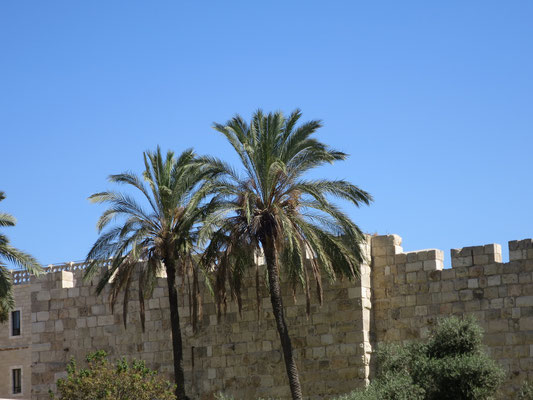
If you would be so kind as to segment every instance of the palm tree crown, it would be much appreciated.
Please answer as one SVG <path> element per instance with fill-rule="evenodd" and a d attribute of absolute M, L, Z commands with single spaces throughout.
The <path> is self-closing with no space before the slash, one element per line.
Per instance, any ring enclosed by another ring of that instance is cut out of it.
<path fill-rule="evenodd" d="M 360 247 L 364 236 L 356 224 L 328 198 L 332 196 L 347 200 L 357 206 L 370 203 L 373 199 L 367 192 L 344 180 L 310 179 L 304 175 L 311 169 L 346 158 L 346 153 L 333 150 L 311 136 L 322 126 L 318 120 L 297 125 L 302 113 L 298 109 L 287 117 L 280 112 L 266 114 L 257 110 L 249 124 L 238 115 L 224 125 L 215 124 L 214 128 L 225 136 L 239 157 L 245 172 L 240 174 L 223 161 L 213 158 L 206 160 L 222 171 L 215 183 L 217 195 L 212 199 L 213 212 L 207 219 L 201 236 L 211 239 L 205 253 L 206 264 L 216 263 L 215 293 L 219 305 L 226 302 L 226 281 L 229 281 L 232 294 L 240 301 L 240 288 L 245 269 L 254 265 L 254 253 L 260 250 L 264 252 L 273 309 L 282 345 L 293 398 L 301 398 L 301 391 L 284 316 L 279 281 L 280 266 L 292 285 L 300 284 L 304 287 L 309 311 L 310 291 L 310 277 L 314 278 L 319 299 L 322 300 L 321 277 L 323 271 L 331 280 L 340 275 L 355 277 L 363 257 Z"/>
<path fill-rule="evenodd" d="M 6 322 L 9 316 L 9 312 L 14 308 L 13 285 L 11 274 L 6 264 L 9 262 L 25 269 L 32 274 L 37 274 L 41 272 L 42 268 L 35 258 L 30 255 L 19 250 L 11 246 L 8 237 L 0 233 L 0 322 Z M 12 215 L 5 213 L 0 213 L 0 227 L 8 227 L 15 226 L 16 220 Z M 5 193 L 0 191 L 0 201 L 5 200 Z"/>
<path fill-rule="evenodd" d="M 97 287 L 99 294 L 108 283 L 111 287 L 110 296 L 111 304 L 115 303 L 120 292 L 124 291 L 123 316 L 126 325 L 128 292 L 133 281 L 137 279 L 142 323 L 144 329 L 144 299 L 151 296 L 158 275 L 165 271 L 168 285 L 174 357 L 174 365 L 178 399 L 185 399 L 182 344 L 178 310 L 178 300 L 176 286 L 176 274 L 186 277 L 192 276 L 195 294 L 193 298 L 193 323 L 197 320 L 200 312 L 198 273 L 194 258 L 195 243 L 197 238 L 197 225 L 201 220 L 205 210 L 200 205 L 205 193 L 201 186 L 206 172 L 197 161 L 193 150 L 184 151 L 176 160 L 172 151 L 164 157 L 158 147 L 156 153 L 148 152 L 144 154 L 145 170 L 143 174 L 144 181 L 149 185 L 147 189 L 142 179 L 131 173 L 126 173 L 110 176 L 110 182 L 128 185 L 140 191 L 149 207 L 148 212 L 132 197 L 126 194 L 108 191 L 94 194 L 90 197 L 91 202 L 108 203 L 109 207 L 101 216 L 97 224 L 97 228 L 101 234 L 87 255 L 89 266 L 85 276 L 89 280 L 108 259 L 112 259 L 110 267 L 105 271 Z M 122 223 L 103 231 L 115 218 L 122 218 Z"/>

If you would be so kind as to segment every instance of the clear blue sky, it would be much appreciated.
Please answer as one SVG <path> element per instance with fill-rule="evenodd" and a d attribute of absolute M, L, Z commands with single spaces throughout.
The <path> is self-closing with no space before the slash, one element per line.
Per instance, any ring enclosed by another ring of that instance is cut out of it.
<path fill-rule="evenodd" d="M 142 169 L 142 151 L 160 146 L 179 152 L 188 147 L 235 161 L 227 143 L 211 129 L 212 121 L 225 122 L 237 112 L 248 118 L 255 109 L 291 111 L 298 107 L 304 111 L 304 120 L 322 119 L 321 140 L 352 155 L 347 161 L 322 170 L 324 176 L 348 179 L 375 195 L 373 206 L 348 211 L 367 233 L 397 233 L 404 238 L 404 249 L 443 248 L 449 265 L 449 248 L 498 242 L 506 249 L 508 240 L 533 237 L 533 2 L 527 1 L 271 1 L 267 2 L 245 1 L 0 1 L 0 187 L 8 196 L 0 208 L 18 217 L 16 228 L 3 229 L 14 245 L 32 253 L 44 264 L 83 259 L 97 236 L 94 224 L 103 209 L 86 201 L 89 194 L 112 187 L 105 181 L 108 174 Z"/>

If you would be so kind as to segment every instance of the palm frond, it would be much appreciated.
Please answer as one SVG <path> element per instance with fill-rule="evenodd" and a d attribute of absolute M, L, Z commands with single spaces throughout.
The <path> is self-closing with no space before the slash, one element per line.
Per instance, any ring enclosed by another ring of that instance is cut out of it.
<path fill-rule="evenodd" d="M 234 290 L 238 289 L 247 253 L 241 250 L 250 245 L 258 251 L 267 239 L 274 243 L 287 278 L 294 285 L 302 285 L 309 299 L 310 276 L 315 280 L 320 300 L 322 271 L 332 280 L 341 275 L 356 277 L 360 263 L 364 261 L 360 247 L 364 237 L 358 227 L 346 214 L 330 201 L 330 197 L 346 200 L 357 206 L 370 204 L 372 197 L 369 193 L 345 180 L 305 179 L 304 175 L 309 171 L 326 163 L 331 163 L 347 158 L 346 153 L 331 149 L 313 136 L 323 124 L 316 120 L 297 125 L 301 117 L 301 110 L 296 110 L 287 117 L 280 112 L 266 114 L 258 109 L 248 124 L 238 115 L 224 125 L 215 123 L 214 127 L 226 137 L 239 156 L 247 177 L 243 180 L 234 169 L 221 161 L 208 159 L 221 172 L 214 178 L 212 205 L 198 234 L 204 244 L 210 239 L 204 253 L 203 262 L 215 264 L 217 301 L 226 302 L 225 291 L 220 287 L 224 281 Z"/>

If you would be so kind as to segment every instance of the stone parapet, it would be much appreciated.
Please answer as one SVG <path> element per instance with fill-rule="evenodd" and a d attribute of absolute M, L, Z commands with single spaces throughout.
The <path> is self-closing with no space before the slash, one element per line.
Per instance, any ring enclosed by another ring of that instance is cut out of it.
<path fill-rule="evenodd" d="M 171 379 L 173 369 L 166 279 L 159 278 L 152 297 L 146 303 L 146 330 L 142 332 L 138 313 L 140 304 L 135 299 L 128 305 L 128 327 L 124 329 L 122 307 L 117 306 L 113 314 L 108 303 L 108 291 L 96 297 L 94 283 L 82 281 L 83 271 L 60 270 L 32 280 L 32 335 L 34 343 L 32 377 L 33 399 L 41 400 L 48 399 L 48 389 L 55 390 L 54 381 L 64 373 L 66 364 L 72 356 L 81 361 L 87 352 L 102 349 L 114 357 L 128 356 L 142 359 Z M 264 397 L 289 398 L 289 389 L 268 291 L 264 285 L 260 286 L 261 311 L 257 310 L 254 277 L 250 276 L 245 282 L 241 315 L 234 303 L 229 303 L 225 315 L 218 321 L 213 299 L 206 294 L 203 304 L 203 315 L 197 332 L 193 332 L 189 304 L 188 286 L 178 283 L 180 290 L 180 317 L 184 343 L 184 364 L 189 394 L 198 399 L 212 399 L 217 392 L 223 391 L 241 399 Z M 320 306 L 314 298 L 310 316 L 306 314 L 305 294 L 299 289 L 294 294 L 291 285 L 282 284 L 286 316 L 304 391 L 312 400 L 347 392 L 369 383 L 372 348 L 370 337 L 372 312 L 370 266 L 365 263 L 360 268 L 360 276 L 353 280 L 346 279 L 323 283 L 324 304 Z M 365 243 L 362 250 L 368 260 L 371 255 L 371 243 Z M 134 288 L 129 298 L 138 299 Z"/>
<path fill-rule="evenodd" d="M 390 260 L 374 262 L 373 279 L 374 295 L 373 299 L 375 347 L 383 343 L 410 341 L 426 337 L 438 319 L 451 315 L 475 315 L 485 332 L 485 343 L 490 354 L 503 366 L 507 373 L 507 381 L 503 390 L 503 396 L 514 393 L 523 381 L 533 377 L 533 283 L 533 243 L 532 239 L 509 242 L 510 262 L 502 263 L 501 246 L 497 244 L 466 247 L 451 250 L 452 268 L 443 268 L 443 251 L 434 249 L 403 253 L 398 251 L 398 239 L 391 240 L 390 236 L 372 239 L 387 249 L 380 249 L 379 254 L 395 254 L 394 263 Z"/>
<path fill-rule="evenodd" d="M 287 322 L 293 343 L 304 392 L 311 399 L 327 398 L 368 384 L 375 370 L 374 350 L 382 344 L 392 342 L 402 343 L 426 337 L 438 319 L 450 315 L 474 315 L 485 330 L 485 343 L 490 354 L 505 368 L 508 377 L 502 396 L 512 394 L 524 379 L 533 379 L 533 240 L 509 241 L 510 262 L 502 262 L 501 245 L 495 244 L 451 249 L 451 268 L 444 268 L 444 252 L 437 249 L 403 252 L 401 236 L 396 235 L 368 236 L 362 249 L 367 261 L 361 267 L 358 279 L 324 282 L 324 304 L 312 303 L 310 316 L 306 314 L 305 294 L 299 289 L 294 294 L 290 285 L 282 284 Z M 7 383 L 1 381 L 8 367 L 19 361 L 26 377 L 31 376 L 31 386 L 25 379 L 25 394 L 32 390 L 32 399 L 41 400 L 48 399 L 48 389 L 54 389 L 54 382 L 64 374 L 66 364 L 72 356 L 81 361 L 87 352 L 104 349 L 113 357 L 140 358 L 172 379 L 172 357 L 166 279 L 158 277 L 152 298 L 146 300 L 146 330 L 142 331 L 139 316 L 138 295 L 133 288 L 128 308 L 127 329 L 123 325 L 122 307 L 117 306 L 112 313 L 106 290 L 99 297 L 95 293 L 95 283 L 82 280 L 85 263 L 70 263 L 51 267 L 39 278 L 16 274 L 16 301 L 23 311 L 23 336 L 15 339 L 7 337 L 9 328 L 0 324 L 0 391 Z M 180 312 L 184 342 L 184 361 L 188 390 L 195 398 L 210 400 L 219 390 L 243 399 L 260 397 L 289 398 L 289 390 L 268 292 L 263 283 L 259 290 L 261 310 L 257 312 L 255 278 L 250 276 L 244 285 L 241 314 L 234 303 L 229 304 L 224 317 L 219 322 L 213 299 L 206 295 L 198 332 L 192 330 L 187 282 L 180 282 Z M 263 262 L 259 253 L 255 260 Z"/>

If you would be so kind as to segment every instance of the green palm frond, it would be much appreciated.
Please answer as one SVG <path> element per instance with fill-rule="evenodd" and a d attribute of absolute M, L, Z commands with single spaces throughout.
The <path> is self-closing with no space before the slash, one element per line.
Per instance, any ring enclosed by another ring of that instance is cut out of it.
<path fill-rule="evenodd" d="M 216 177 L 210 213 L 206 218 L 199 234 L 204 243 L 210 238 L 204 256 L 204 263 L 215 263 L 219 284 L 223 281 L 236 288 L 235 279 L 240 278 L 243 272 L 240 267 L 250 251 L 248 245 L 258 250 L 262 248 L 267 237 L 275 241 L 286 278 L 295 285 L 302 285 L 307 294 L 312 276 L 316 282 L 319 294 L 321 290 L 321 270 L 331 279 L 341 276 L 356 277 L 363 258 L 360 247 L 365 237 L 355 223 L 332 202 L 331 197 L 346 200 L 356 206 L 367 205 L 372 202 L 372 196 L 367 192 L 345 180 L 305 179 L 306 173 L 320 165 L 346 159 L 347 154 L 330 148 L 315 138 L 316 131 L 322 126 L 321 121 L 311 121 L 298 125 L 302 111 L 296 110 L 286 117 L 280 112 L 266 114 L 259 109 L 248 124 L 238 115 L 224 124 L 214 124 L 214 128 L 225 136 L 237 153 L 244 169 L 244 177 L 223 161 L 210 157 L 204 160 L 214 168 L 218 168 L 220 172 Z"/>
<path fill-rule="evenodd" d="M 6 260 L 27 270 L 31 274 L 39 274 L 42 270 L 42 268 L 35 258 L 28 254 L 8 245 L 0 245 L 0 257 Z"/>
<path fill-rule="evenodd" d="M 220 166 L 212 166 L 204 159 L 199 157 L 190 149 L 184 151 L 177 158 L 171 150 L 164 155 L 159 147 L 154 151 L 148 151 L 143 154 L 145 169 L 141 178 L 130 172 L 112 175 L 108 178 L 112 183 L 125 184 L 136 189 L 148 205 L 147 211 L 135 196 L 119 192 L 109 191 L 96 193 L 89 197 L 89 201 L 107 204 L 108 208 L 103 212 L 96 225 L 100 235 L 87 254 L 88 267 L 85 274 L 85 279 L 92 279 L 99 273 L 99 280 L 96 288 L 99 294 L 109 285 L 109 299 L 112 306 L 118 301 L 120 293 L 124 293 L 123 302 L 123 316 L 125 325 L 127 320 L 127 304 L 130 299 L 129 293 L 132 289 L 132 282 L 138 281 L 139 300 L 141 304 L 141 320 L 144 329 L 144 299 L 151 296 L 156 278 L 162 271 L 162 266 L 176 268 L 179 273 L 186 274 L 190 271 L 182 267 L 182 260 L 189 259 L 196 250 L 199 225 L 207 213 L 207 202 L 203 201 L 213 192 L 213 185 L 205 178 L 222 173 Z M 111 258 L 111 264 L 105 269 L 100 268 Z"/>
<path fill-rule="evenodd" d="M 6 262 L 11 263 L 28 271 L 29 273 L 37 275 L 42 272 L 42 268 L 36 259 L 32 256 L 10 245 L 9 241 L 6 235 L 0 233 L 0 322 L 4 322 L 7 320 L 9 313 L 15 306 L 13 294 L 13 283 L 11 273 L 7 267 Z M 8 213 L 0 213 L 0 227 L 10 227 L 16 225 L 16 219 Z M 0 202 L 5 198 L 5 193 L 0 190 Z"/>
<path fill-rule="evenodd" d="M 10 214 L 4 213 L 0 213 L 0 227 L 6 227 L 15 226 L 16 222 L 16 219 L 12 216 Z"/>

